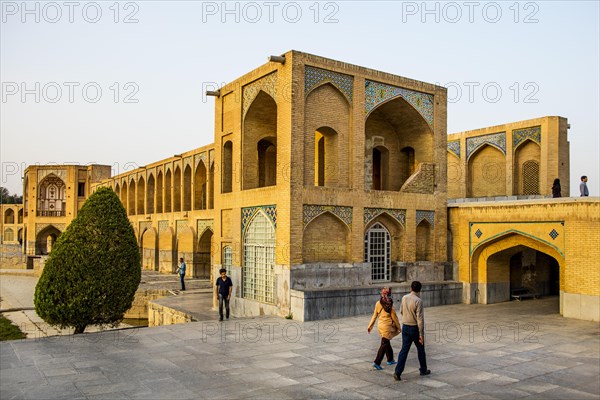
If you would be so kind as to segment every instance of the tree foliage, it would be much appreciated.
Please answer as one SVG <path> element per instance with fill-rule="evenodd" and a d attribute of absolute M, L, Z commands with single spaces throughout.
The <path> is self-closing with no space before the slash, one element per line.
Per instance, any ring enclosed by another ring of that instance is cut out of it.
<path fill-rule="evenodd" d="M 17 196 L 19 195 L 13 194 L 11 195 L 8 189 L 4 187 L 0 187 L 0 204 L 22 204 L 23 200 L 22 196 Z"/>
<path fill-rule="evenodd" d="M 76 217 L 59 237 L 52 250 L 36 287 L 34 301 L 37 314 L 49 324 L 75 328 L 75 333 L 82 333 L 88 325 L 116 325 L 131 306 L 141 278 L 140 257 L 134 232 L 123 207 L 115 193 L 110 188 L 100 188 L 88 198 Z"/>

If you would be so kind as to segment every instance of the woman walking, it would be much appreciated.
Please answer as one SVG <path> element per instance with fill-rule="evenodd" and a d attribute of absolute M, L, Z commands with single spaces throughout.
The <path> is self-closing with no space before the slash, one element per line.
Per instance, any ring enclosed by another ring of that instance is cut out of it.
<path fill-rule="evenodd" d="M 381 336 L 381 344 L 373 364 L 374 370 L 382 370 L 381 363 L 385 355 L 386 356 L 388 365 L 392 365 L 396 363 L 394 359 L 393 350 L 391 344 L 391 339 L 401 333 L 401 326 L 393 306 L 393 301 L 391 297 L 391 288 L 383 287 L 381 294 L 381 299 L 376 303 L 374 313 L 368 327 L 368 333 L 370 333 L 377 319 L 379 319 L 378 324 L 378 329 Z"/>

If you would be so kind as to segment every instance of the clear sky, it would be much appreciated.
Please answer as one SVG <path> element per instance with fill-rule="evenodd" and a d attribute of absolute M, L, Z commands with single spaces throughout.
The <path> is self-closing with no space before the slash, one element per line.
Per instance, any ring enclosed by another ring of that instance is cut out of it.
<path fill-rule="evenodd" d="M 555 114 L 569 119 L 571 155 L 571 195 L 578 195 L 579 175 L 589 175 L 590 196 L 600 195 L 599 92 L 600 2 L 514 2 L 461 1 L 455 2 L 319 2 L 263 1 L 254 2 L 146 1 L 123 2 L 39 2 L 1 1 L 0 78 L 2 85 L 0 136 L 1 185 L 13 193 L 22 194 L 21 175 L 28 164 L 98 163 L 112 165 L 114 175 L 213 142 L 214 100 L 203 95 L 207 87 L 220 86 L 265 63 L 268 57 L 294 49 L 448 87 L 448 133 L 456 132 Z"/>

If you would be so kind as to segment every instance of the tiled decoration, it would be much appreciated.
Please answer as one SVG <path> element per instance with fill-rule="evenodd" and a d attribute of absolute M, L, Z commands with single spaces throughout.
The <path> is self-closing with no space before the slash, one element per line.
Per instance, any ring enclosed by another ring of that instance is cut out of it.
<path fill-rule="evenodd" d="M 177 220 L 176 223 L 176 235 L 177 235 L 186 228 L 188 227 L 188 221 L 186 220 Z"/>
<path fill-rule="evenodd" d="M 541 145 L 541 126 L 536 126 L 538 127 L 533 127 L 522 129 L 517 130 L 513 130 L 513 151 L 516 151 L 517 147 L 526 140 L 529 139 Z"/>
<path fill-rule="evenodd" d="M 206 168 L 207 166 L 207 156 L 206 152 L 202 152 L 202 153 L 194 155 L 194 163 L 197 169 L 199 165 L 199 163 L 201 160 L 204 164 Z"/>
<path fill-rule="evenodd" d="M 203 234 L 205 230 L 209 229 L 214 232 L 214 220 L 212 219 L 199 219 L 196 224 L 197 226 L 197 234 L 199 238 L 202 234 Z"/>
<path fill-rule="evenodd" d="M 352 224 L 352 207 L 338 206 L 314 205 L 303 205 L 303 226 L 304 228 L 313 220 L 320 215 L 326 212 L 329 212 L 341 219 L 351 230 Z"/>
<path fill-rule="evenodd" d="M 37 172 L 38 178 L 37 176 L 37 181 L 38 185 L 47 175 L 53 174 L 65 182 L 66 182 L 67 178 L 67 173 L 66 169 L 52 169 L 48 170 L 44 169 L 45 170 L 38 170 Z"/>
<path fill-rule="evenodd" d="M 476 233 L 475 231 L 475 235 L 476 235 L 478 239 L 481 238 L 482 234 L 483 236 L 483 232 L 480 229 L 477 229 Z"/>
<path fill-rule="evenodd" d="M 353 97 L 353 76 L 343 74 L 309 66 L 305 66 L 304 92 L 306 97 L 315 87 L 327 82 L 332 84 L 344 94 L 351 104 Z"/>
<path fill-rule="evenodd" d="M 423 117 L 433 129 L 434 109 L 434 95 L 418 92 L 373 81 L 365 80 L 365 115 L 367 115 L 380 104 L 393 98 L 400 96 L 415 108 Z"/>
<path fill-rule="evenodd" d="M 261 90 L 268 94 L 272 97 L 275 102 L 277 102 L 276 84 L 277 82 L 277 71 L 275 71 L 243 87 L 243 94 L 242 115 L 244 118 L 247 111 L 254 100 Z"/>
<path fill-rule="evenodd" d="M 60 232 L 64 232 L 66 228 L 66 224 L 62 223 L 58 223 L 50 224 L 46 223 L 43 223 L 39 224 L 35 224 L 36 230 L 36 236 L 44 229 L 47 227 L 52 226 L 59 230 Z"/>
<path fill-rule="evenodd" d="M 169 226 L 169 222 L 168 220 L 158 221 L 158 233 L 160 234 L 165 231 L 168 230 Z"/>
<path fill-rule="evenodd" d="M 477 150 L 477 149 L 486 144 L 492 145 L 502 151 L 506 156 L 506 132 L 502 132 L 498 133 L 466 138 L 467 158 Z"/>
<path fill-rule="evenodd" d="M 140 221 L 139 224 L 139 232 L 141 236 L 143 234 L 145 230 L 149 230 L 152 229 L 152 222 L 150 221 Z"/>
<path fill-rule="evenodd" d="M 451 153 L 455 155 L 459 158 L 460 158 L 461 151 L 460 150 L 460 140 L 455 140 L 457 141 L 449 141 L 447 144 L 447 150 Z"/>
<path fill-rule="evenodd" d="M 549 235 L 554 241 L 559 235 L 559 233 L 554 229 L 552 229 L 552 230 L 549 234 Z"/>
<path fill-rule="evenodd" d="M 406 210 L 402 209 L 394 209 L 372 208 L 364 208 L 364 222 L 365 226 L 371 221 L 379 215 L 384 213 L 392 217 L 404 227 L 406 222 Z"/>
<path fill-rule="evenodd" d="M 258 211 L 261 210 L 264 212 L 273 224 L 276 229 L 276 217 L 277 219 L 276 210 L 276 205 L 268 205 L 266 206 L 261 206 L 242 208 L 242 234 L 244 233 L 247 225 Z"/>
<path fill-rule="evenodd" d="M 432 227 L 434 226 L 434 211 L 422 210 L 416 210 L 416 225 L 417 225 L 424 220 L 427 220 Z"/>

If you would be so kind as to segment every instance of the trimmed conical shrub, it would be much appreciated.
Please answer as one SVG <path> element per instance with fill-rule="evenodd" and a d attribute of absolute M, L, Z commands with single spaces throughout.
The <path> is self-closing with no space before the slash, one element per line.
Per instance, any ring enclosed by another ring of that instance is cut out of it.
<path fill-rule="evenodd" d="M 89 197 L 79 212 L 77 216 L 59 237 L 50 254 L 35 290 L 34 303 L 37 314 L 48 323 L 62 328 L 75 327 L 75 333 L 83 333 L 87 325 L 116 325 L 121 321 L 125 312 L 130 308 L 141 277 L 140 256 L 134 232 L 123 207 L 115 193 L 110 188 L 100 188 Z"/>

